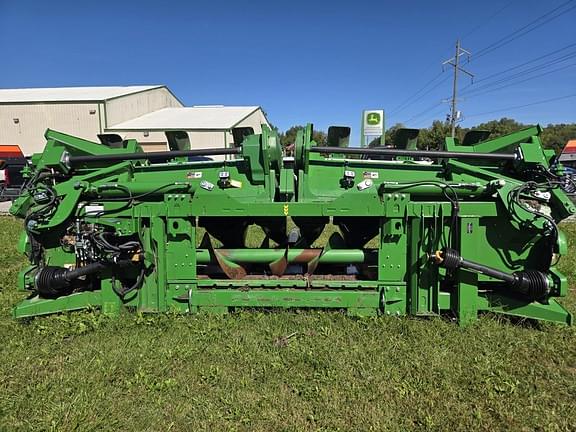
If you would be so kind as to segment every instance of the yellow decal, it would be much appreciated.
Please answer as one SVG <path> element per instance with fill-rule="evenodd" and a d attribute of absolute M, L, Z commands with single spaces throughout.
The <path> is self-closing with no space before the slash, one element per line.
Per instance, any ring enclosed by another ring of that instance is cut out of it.
<path fill-rule="evenodd" d="M 288 206 L 287 204 L 283 206 L 283 211 L 285 216 L 288 216 L 289 212 L 289 204 Z"/>

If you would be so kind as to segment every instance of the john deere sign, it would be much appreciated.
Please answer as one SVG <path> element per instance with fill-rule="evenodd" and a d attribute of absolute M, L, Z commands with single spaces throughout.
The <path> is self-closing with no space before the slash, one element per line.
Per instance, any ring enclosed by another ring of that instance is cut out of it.
<path fill-rule="evenodd" d="M 366 119 L 367 124 L 372 125 L 379 125 L 381 122 L 381 117 L 380 113 L 372 112 L 370 113 L 369 113 Z"/>
<path fill-rule="evenodd" d="M 384 110 L 370 110 L 368 111 L 364 111 L 364 118 L 363 131 L 365 136 L 381 136 L 384 132 Z"/>

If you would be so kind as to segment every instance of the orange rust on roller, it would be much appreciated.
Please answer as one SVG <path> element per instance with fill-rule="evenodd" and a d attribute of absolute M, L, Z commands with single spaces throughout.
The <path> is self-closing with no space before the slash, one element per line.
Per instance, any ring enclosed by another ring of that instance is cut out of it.
<path fill-rule="evenodd" d="M 278 276 L 282 276 L 286 270 L 286 269 L 288 265 L 288 254 L 289 248 L 287 247 L 282 257 L 274 262 L 270 263 L 269 267 L 273 275 Z"/>
<path fill-rule="evenodd" d="M 319 249 L 303 249 L 301 253 L 294 258 L 293 262 L 296 263 L 307 263 L 320 256 L 323 250 Z"/>

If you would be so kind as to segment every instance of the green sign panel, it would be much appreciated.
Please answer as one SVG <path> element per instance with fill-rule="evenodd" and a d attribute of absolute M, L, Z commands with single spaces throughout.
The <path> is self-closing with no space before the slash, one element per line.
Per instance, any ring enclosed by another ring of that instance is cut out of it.
<path fill-rule="evenodd" d="M 384 133 L 384 110 L 365 110 L 363 113 L 363 123 L 362 127 L 363 137 L 370 136 L 372 137 L 377 136 L 382 136 Z M 363 144 L 366 140 L 363 138 Z"/>
<path fill-rule="evenodd" d="M 376 112 L 370 112 L 367 116 L 366 120 L 367 124 L 372 125 L 379 125 L 381 122 L 381 117 L 380 113 Z"/>

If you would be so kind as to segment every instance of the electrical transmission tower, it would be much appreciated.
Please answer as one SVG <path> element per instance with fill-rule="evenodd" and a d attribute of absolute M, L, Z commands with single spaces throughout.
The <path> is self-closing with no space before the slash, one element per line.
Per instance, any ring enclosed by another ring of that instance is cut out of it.
<path fill-rule="evenodd" d="M 451 128 L 451 136 L 454 137 L 456 124 L 460 117 L 460 113 L 457 109 L 457 95 L 458 73 L 461 72 L 467 74 L 473 79 L 474 75 L 460 67 L 460 57 L 466 55 L 469 63 L 469 60 L 471 53 L 460 46 L 460 40 L 457 40 L 456 47 L 455 56 L 443 62 L 443 66 L 448 64 L 453 67 L 454 72 L 453 79 L 453 89 L 452 96 L 450 100 L 451 106 L 451 112 L 448 118 Z"/>

